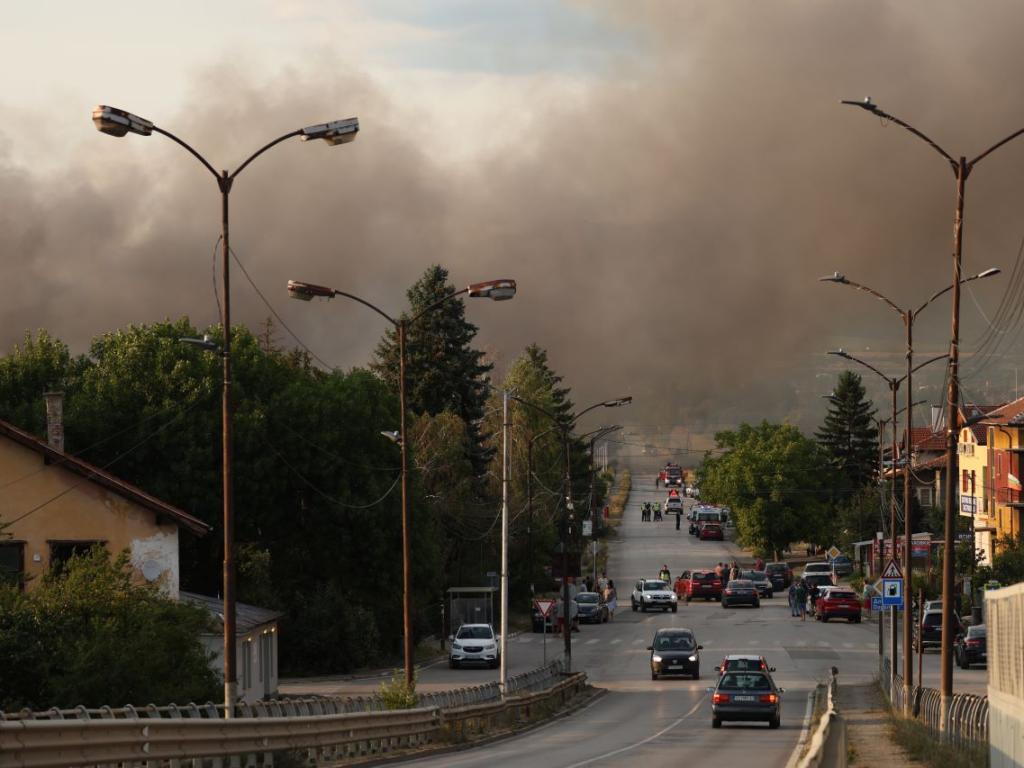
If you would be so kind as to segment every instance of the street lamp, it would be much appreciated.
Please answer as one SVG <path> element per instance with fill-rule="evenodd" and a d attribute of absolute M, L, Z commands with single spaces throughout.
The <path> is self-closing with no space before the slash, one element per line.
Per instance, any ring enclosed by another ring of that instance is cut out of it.
<path fill-rule="evenodd" d="M 822 277 L 820 281 L 846 285 L 869 294 L 886 304 L 900 316 L 905 327 L 906 337 L 906 375 L 907 410 L 905 441 L 904 487 L 904 523 L 903 584 L 904 602 L 908 603 L 912 590 L 912 542 L 910 470 L 909 464 L 912 451 L 913 399 L 912 377 L 913 345 L 913 325 L 918 315 L 934 301 L 953 289 L 954 285 L 948 285 L 935 293 L 917 309 L 902 309 L 894 302 L 879 292 L 865 285 L 853 281 L 835 271 L 832 276 Z M 905 609 L 903 613 L 903 678 L 907 691 L 913 686 L 913 648 L 911 638 L 913 630 L 913 618 L 910 611 Z M 989 268 L 970 277 L 960 280 L 960 284 L 997 275 L 1002 271 L 997 268 Z M 905 709 L 908 713 L 911 708 L 910 696 L 905 696 Z M 947 470 L 947 487 L 952 485 L 954 476 Z M 893 475 L 893 493 L 895 488 L 896 467 L 894 452 Z M 894 547 L 892 559 L 896 559 L 896 551 Z M 893 426 L 895 439 L 895 421 Z M 893 616 L 897 611 L 893 608 Z"/>
<path fill-rule="evenodd" d="M 938 360 L 946 359 L 947 355 L 936 356 L 909 370 L 904 376 L 897 378 L 887 376 L 872 365 L 840 349 L 828 353 L 859 364 L 868 369 L 886 381 L 891 393 L 892 417 L 892 485 L 890 491 L 890 522 L 891 556 L 895 560 L 897 553 L 897 514 L 895 489 L 897 442 L 897 392 L 903 381 L 909 379 L 912 373 Z M 898 648 L 897 643 L 896 622 L 897 610 L 894 606 L 890 608 L 890 656 L 891 660 L 889 686 L 893 686 Z M 905 525 L 910 516 L 910 509 L 908 505 L 904 509 Z M 909 462 L 909 452 L 904 460 Z M 908 418 L 907 435 L 910 432 Z M 909 484 L 909 478 L 906 478 L 905 485 Z M 904 601 L 910 599 L 904 594 Z"/>
<path fill-rule="evenodd" d="M 952 694 L 953 672 L 953 623 L 954 559 L 952 555 L 955 545 L 954 533 L 955 524 L 954 507 L 956 493 L 953 481 L 957 458 L 959 385 L 958 375 L 960 298 L 964 203 L 966 182 L 969 175 L 980 161 L 999 148 L 1024 134 L 1024 128 L 1011 133 L 969 161 L 963 155 L 956 159 L 929 137 L 906 122 L 883 111 L 867 97 L 860 101 L 845 100 L 840 103 L 858 107 L 889 122 L 899 125 L 926 143 L 948 163 L 956 177 L 956 196 L 953 233 L 952 276 L 952 310 L 950 351 L 949 355 L 947 439 L 946 449 L 947 479 L 944 497 L 944 548 L 942 588 L 942 625 L 940 703 L 940 731 L 946 731 Z"/>
<path fill-rule="evenodd" d="M 406 329 L 425 315 L 463 294 L 473 298 L 488 298 L 495 301 L 503 301 L 513 298 L 516 293 L 516 281 L 511 279 L 498 279 L 473 284 L 448 294 L 423 309 L 411 318 L 394 318 L 375 305 L 353 294 L 320 285 L 292 280 L 287 281 L 289 297 L 307 302 L 316 297 L 329 299 L 340 296 L 353 300 L 372 310 L 388 321 L 396 330 L 399 348 L 399 369 L 400 427 L 397 432 L 381 432 L 385 437 L 399 445 L 401 454 L 402 550 L 403 576 L 403 648 L 405 681 L 408 686 L 412 686 L 414 673 L 414 656 L 411 614 L 410 544 L 409 524 L 411 501 L 408 489 L 408 445 L 406 423 Z M 504 665 L 504 647 L 501 654 Z"/>
<path fill-rule="evenodd" d="M 561 530 L 562 558 L 562 597 L 564 652 L 564 672 L 571 672 L 571 632 L 568 578 L 568 540 L 573 519 L 573 508 L 571 482 L 571 467 L 570 434 L 572 429 L 582 416 L 591 411 L 601 407 L 608 408 L 621 407 L 631 404 L 633 397 L 627 396 L 597 402 L 568 417 L 560 416 L 534 403 L 514 395 L 509 395 L 510 398 L 549 418 L 553 424 L 553 428 L 561 433 L 565 454 L 564 496 L 566 513 Z M 503 631 L 502 642 L 502 673 L 501 682 L 504 686 L 505 658 L 504 647 L 507 639 Z M 507 606 L 502 605 L 503 615 L 507 612 Z"/>
<path fill-rule="evenodd" d="M 225 718 L 232 718 L 234 703 L 237 698 L 237 671 L 235 645 L 236 614 L 234 544 L 233 450 L 230 297 L 229 196 L 235 179 L 251 162 L 268 150 L 287 139 L 298 136 L 303 140 L 322 139 L 331 145 L 352 141 L 359 129 L 358 118 L 353 118 L 296 129 L 276 138 L 253 153 L 232 172 L 224 170 L 219 173 L 203 155 L 179 137 L 147 120 L 124 110 L 106 105 L 98 105 L 92 112 L 93 125 L 102 133 L 116 137 L 123 137 L 130 133 L 147 137 L 154 133 L 164 135 L 192 154 L 215 178 L 221 195 L 221 236 L 223 271 L 222 327 L 224 336 L 221 350 L 222 364 L 222 482 L 224 538 L 223 581 L 224 681 Z"/>

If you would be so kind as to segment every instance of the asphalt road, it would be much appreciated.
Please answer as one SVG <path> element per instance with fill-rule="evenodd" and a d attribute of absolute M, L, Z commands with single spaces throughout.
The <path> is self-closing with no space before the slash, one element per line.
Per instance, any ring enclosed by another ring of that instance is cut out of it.
<path fill-rule="evenodd" d="M 784 595 L 762 601 L 760 609 L 738 608 L 723 610 L 717 602 L 680 603 L 677 614 L 631 612 L 629 597 L 632 585 L 639 578 L 655 578 L 664 563 L 674 575 L 684 568 L 709 567 L 741 555 L 731 542 L 700 542 L 688 533 L 685 523 L 677 533 L 672 517 L 658 523 L 641 523 L 639 505 L 644 501 L 664 501 L 667 492 L 655 489 L 653 476 L 636 476 L 625 518 L 611 546 L 608 575 L 616 582 L 620 608 L 613 622 L 585 626 L 572 637 L 573 670 L 585 669 L 592 684 L 607 689 L 609 693 L 572 716 L 553 721 L 520 736 L 464 752 L 408 761 L 416 766 L 504 766 L 530 768 L 637 765 L 654 768 L 658 766 L 756 764 L 761 768 L 784 767 L 801 733 L 809 692 L 837 666 L 841 683 L 870 682 L 879 668 L 877 625 L 792 619 Z M 770 731 L 765 724 L 726 723 L 721 730 L 711 729 L 709 697 L 705 689 L 714 680 L 714 667 L 727 653 L 760 653 L 776 668 L 775 679 L 784 688 L 782 728 Z M 701 655 L 702 679 L 650 679 L 648 650 L 655 629 L 665 626 L 690 627 L 704 648 Z M 443 662 L 420 672 L 418 687 L 425 691 L 480 684 L 496 679 L 496 671 L 485 669 L 450 669 Z M 527 633 L 511 638 L 507 652 L 509 675 L 533 669 L 542 663 L 546 649 L 541 634 Z M 324 694 L 353 694 L 376 691 L 378 681 L 326 681 L 281 686 L 288 692 L 313 691 Z M 547 637 L 547 659 L 561 657 L 562 639 Z M 958 690 L 964 677 L 984 679 L 984 671 L 958 672 Z M 926 658 L 926 680 L 936 662 L 932 654 Z"/>

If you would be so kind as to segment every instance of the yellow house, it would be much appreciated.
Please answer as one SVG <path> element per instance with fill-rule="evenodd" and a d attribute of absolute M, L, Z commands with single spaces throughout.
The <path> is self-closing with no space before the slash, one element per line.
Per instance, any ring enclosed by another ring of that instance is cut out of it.
<path fill-rule="evenodd" d="M 49 441 L 42 440 L 6 422 L 0 423 L 0 577 L 30 590 L 46 572 L 61 565 L 74 554 L 100 543 L 114 555 L 127 548 L 137 579 L 158 583 L 171 598 L 179 599 L 179 535 L 182 530 L 201 537 L 212 529 L 206 523 L 89 463 L 63 452 L 63 432 L 60 418 L 61 404 L 58 398 L 48 397 Z"/>
<path fill-rule="evenodd" d="M 993 521 L 994 535 L 999 539 L 1021 536 L 1021 511 L 1024 507 L 1024 490 L 1022 486 L 1021 456 L 1024 451 L 1024 398 L 1020 398 L 987 414 L 982 423 L 986 427 L 988 448 L 988 486 L 990 490 L 990 517 Z M 995 550 L 1000 550 L 997 543 Z"/>
<path fill-rule="evenodd" d="M 984 553 L 981 564 L 990 565 L 994 552 L 994 535 L 996 531 L 994 513 L 993 494 L 989 483 L 988 462 L 989 451 L 987 443 L 988 428 L 979 424 L 961 427 L 958 444 L 959 494 L 959 515 L 972 518 L 976 549 Z"/>

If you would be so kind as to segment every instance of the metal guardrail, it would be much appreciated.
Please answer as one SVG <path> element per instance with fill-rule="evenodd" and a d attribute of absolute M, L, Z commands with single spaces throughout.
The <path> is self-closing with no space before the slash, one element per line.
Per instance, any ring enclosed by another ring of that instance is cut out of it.
<path fill-rule="evenodd" d="M 920 686 L 908 688 L 901 676 L 895 675 L 889 701 L 897 715 L 905 712 L 909 702 L 913 718 L 925 725 L 932 733 L 958 749 L 970 749 L 987 746 L 989 742 L 989 703 L 987 697 L 970 694 L 954 694 L 951 699 L 946 732 L 941 732 L 942 707 L 940 691 Z"/>
<path fill-rule="evenodd" d="M 845 726 L 839 715 L 836 705 L 838 678 L 832 674 L 827 685 L 826 710 L 822 713 L 819 723 L 810 740 L 807 751 L 796 764 L 797 768 L 817 768 L 826 764 L 831 768 L 845 768 L 847 757 L 845 735 Z"/>
<path fill-rule="evenodd" d="M 28 718 L 0 720 L 0 767 L 47 768 L 70 765 L 83 766 L 119 765 L 123 767 L 165 765 L 175 768 L 188 760 L 195 766 L 223 766 L 227 757 L 232 765 L 272 765 L 274 751 L 305 750 L 310 765 L 381 754 L 440 741 L 463 741 L 498 727 L 508 727 L 545 716 L 553 705 L 562 706 L 587 686 L 584 672 L 562 677 L 545 690 L 530 691 L 523 687 L 521 694 L 481 703 L 444 709 L 434 706 L 406 710 L 351 712 L 223 719 L 219 717 L 165 717 L 153 712 L 150 717 L 124 717 Z M 521 676 L 520 685 L 541 685 L 545 678 L 539 669 L 535 674 Z M 125 714 L 146 711 L 125 708 Z"/>

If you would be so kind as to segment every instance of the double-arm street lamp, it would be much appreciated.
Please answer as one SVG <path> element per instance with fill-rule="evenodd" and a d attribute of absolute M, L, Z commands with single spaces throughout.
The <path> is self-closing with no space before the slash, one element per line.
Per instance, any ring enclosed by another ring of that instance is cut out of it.
<path fill-rule="evenodd" d="M 935 293 L 916 309 L 904 309 L 879 292 L 865 285 L 850 280 L 836 271 L 832 276 L 822 277 L 821 281 L 845 285 L 867 293 L 883 302 L 900 316 L 905 327 L 906 339 L 906 390 L 907 410 L 904 451 L 905 455 L 903 499 L 904 517 L 903 588 L 905 605 L 908 605 L 912 591 L 912 539 L 910 461 L 912 451 L 913 401 L 912 377 L 913 369 L 913 325 L 918 315 L 934 301 L 953 289 L 954 285 L 948 285 Z M 913 620 L 912 611 L 904 609 L 903 616 L 903 681 L 909 691 L 913 684 L 913 655 L 912 640 Z M 959 282 L 964 283 L 997 275 L 1002 271 L 997 268 L 989 268 Z M 894 451 L 893 458 L 893 494 L 895 490 L 896 468 Z M 955 476 L 947 471 L 947 486 L 952 485 Z M 911 705 L 909 695 L 905 700 L 907 710 Z M 896 427 L 894 419 L 893 427 L 894 445 L 896 437 Z M 892 557 L 896 558 L 896 550 L 894 545 Z M 893 616 L 897 610 L 893 608 Z"/>
<path fill-rule="evenodd" d="M 529 401 L 514 395 L 509 395 L 510 398 L 545 416 L 552 421 L 553 429 L 561 434 L 565 455 L 564 496 L 566 513 L 563 522 L 561 534 L 562 554 L 562 610 L 564 645 L 564 672 L 571 672 L 571 617 L 568 578 L 568 545 L 573 521 L 574 523 L 571 478 L 571 431 L 583 415 L 598 408 L 611 408 L 629 405 L 632 401 L 632 396 L 628 396 L 597 402 L 571 415 L 560 415 Z M 504 652 L 505 638 L 503 633 L 502 642 L 502 658 L 504 663 Z M 502 605 L 503 616 L 507 611 L 507 605 Z"/>
<path fill-rule="evenodd" d="M 275 139 L 254 152 L 232 172 L 225 170 L 218 173 L 207 159 L 181 138 L 145 119 L 115 107 L 100 105 L 93 109 L 92 117 L 95 127 L 101 132 L 118 138 L 131 134 L 146 136 L 156 133 L 169 138 L 193 155 L 215 177 L 221 196 L 221 239 L 223 270 L 223 295 L 221 304 L 223 339 L 220 351 L 222 359 L 222 446 L 223 548 L 223 580 L 224 684 L 225 718 L 231 718 L 237 695 L 237 675 L 235 645 L 236 612 L 234 551 L 234 503 L 232 469 L 233 457 L 230 288 L 229 197 L 234 181 L 247 166 L 266 151 L 290 138 L 299 137 L 304 141 L 322 139 L 331 146 L 353 141 L 359 130 L 358 118 L 352 118 L 314 125 L 291 131 Z"/>
<path fill-rule="evenodd" d="M 959 387 L 958 372 L 959 350 L 959 329 L 964 199 L 967 178 L 979 162 L 1004 145 L 1024 134 L 1024 128 L 1016 130 L 969 161 L 963 155 L 956 159 L 932 139 L 906 122 L 882 110 L 868 98 L 861 100 L 843 100 L 843 104 L 858 107 L 889 122 L 898 125 L 926 143 L 948 163 L 956 177 L 956 194 L 953 233 L 952 274 L 952 311 L 947 412 L 947 442 L 946 447 L 947 475 L 950 480 L 946 485 L 944 503 L 944 550 L 946 554 L 943 559 L 942 598 L 943 606 L 942 617 L 940 730 L 945 732 L 952 695 L 953 665 L 954 566 L 955 526 L 955 511 L 956 491 L 953 481 L 957 459 Z"/>
<path fill-rule="evenodd" d="M 909 380 L 912 373 L 938 360 L 946 359 L 947 355 L 936 356 L 910 369 L 903 377 L 889 377 L 869 363 L 851 355 L 840 349 L 829 353 L 857 363 L 870 370 L 886 382 L 891 392 L 892 422 L 892 484 L 890 490 L 890 534 L 892 559 L 897 557 L 897 513 L 895 487 L 897 443 L 897 391 L 904 380 Z M 890 610 L 890 676 L 887 683 L 891 688 L 894 678 L 898 648 L 897 643 L 896 621 L 897 609 L 893 606 Z M 910 509 L 907 505 L 904 510 L 905 520 L 910 518 Z M 908 437 L 910 432 L 910 421 L 908 417 L 907 424 Z M 904 458 L 904 462 L 910 462 L 909 452 Z M 909 538 L 905 544 L 909 551 Z M 909 484 L 909 476 L 904 483 Z M 907 648 L 905 637 L 904 642 L 906 652 Z M 908 599 L 905 594 L 904 599 Z"/>
<path fill-rule="evenodd" d="M 405 681 L 408 686 L 413 685 L 414 671 L 414 653 L 411 614 L 410 543 L 409 521 L 411 501 L 408 486 L 408 444 L 406 424 L 406 336 L 408 328 L 424 316 L 459 296 L 466 295 L 472 298 L 487 298 L 497 301 L 510 300 L 516 295 L 516 281 L 511 279 L 498 279 L 474 284 L 448 294 L 426 307 L 410 318 L 400 317 L 396 319 L 372 303 L 353 294 L 316 284 L 289 280 L 287 286 L 290 297 L 308 302 L 316 297 L 329 299 L 340 296 L 353 300 L 372 310 L 388 321 L 396 329 L 399 351 L 399 372 L 398 376 L 400 417 L 399 432 L 385 434 L 400 446 L 401 458 L 402 550 L 403 580 L 403 648 Z"/>

